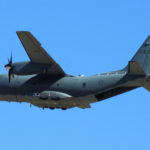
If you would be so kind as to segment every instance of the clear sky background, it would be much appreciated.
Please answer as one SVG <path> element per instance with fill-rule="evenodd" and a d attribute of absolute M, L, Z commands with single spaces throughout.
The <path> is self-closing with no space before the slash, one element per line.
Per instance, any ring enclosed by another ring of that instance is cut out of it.
<path fill-rule="evenodd" d="M 44 0 L 0 0 L 0 73 L 8 73 L 3 69 L 12 50 L 13 52 L 13 61 L 20 61 L 29 60 L 15 32 L 19 30 L 26 30 L 33 33 L 52 57 L 59 63 L 66 73 L 74 75 L 84 74 L 89 76 L 94 74 L 121 69 L 126 65 L 146 38 L 150 33 L 150 0 L 128 0 L 124 1 L 118 0 Z M 92 104 L 92 108 L 83 110 L 78 108 L 71 109 L 66 111 L 58 110 L 51 110 L 47 109 L 43 110 L 34 106 L 30 108 L 29 104 L 23 103 L 22 104 L 16 103 L 0 102 L 0 149 L 25 150 L 60 150 L 92 150 L 142 150 L 150 150 L 150 93 L 142 88 L 133 91 L 106 100 L 98 103 Z"/>

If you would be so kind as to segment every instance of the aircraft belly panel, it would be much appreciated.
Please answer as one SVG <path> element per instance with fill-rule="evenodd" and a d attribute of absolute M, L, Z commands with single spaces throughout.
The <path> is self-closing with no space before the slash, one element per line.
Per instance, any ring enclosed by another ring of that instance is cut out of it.
<path fill-rule="evenodd" d="M 13 95 L 0 95 L 0 100 L 2 101 L 6 101 L 10 102 L 11 101 L 18 102 L 17 99 L 17 97 Z"/>

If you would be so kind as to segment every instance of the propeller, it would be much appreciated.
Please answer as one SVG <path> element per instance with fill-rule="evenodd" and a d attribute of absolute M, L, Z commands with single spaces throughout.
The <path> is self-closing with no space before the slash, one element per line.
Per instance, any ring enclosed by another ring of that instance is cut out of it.
<path fill-rule="evenodd" d="M 12 72 L 13 67 L 12 64 L 12 52 L 11 54 L 11 58 L 9 59 L 8 60 L 8 64 L 7 64 L 4 66 L 7 71 L 8 69 L 8 79 L 9 83 L 10 83 Z"/>

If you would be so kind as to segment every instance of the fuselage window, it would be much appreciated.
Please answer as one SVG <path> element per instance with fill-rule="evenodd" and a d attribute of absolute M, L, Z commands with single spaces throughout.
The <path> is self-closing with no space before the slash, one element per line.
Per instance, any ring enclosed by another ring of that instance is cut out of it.
<path fill-rule="evenodd" d="M 83 88 L 87 87 L 86 86 L 86 83 L 85 82 L 82 84 Z"/>

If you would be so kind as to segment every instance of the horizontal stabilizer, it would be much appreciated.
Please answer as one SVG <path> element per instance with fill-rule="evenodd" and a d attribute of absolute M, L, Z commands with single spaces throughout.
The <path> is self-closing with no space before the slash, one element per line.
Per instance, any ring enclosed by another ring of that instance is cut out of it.
<path fill-rule="evenodd" d="M 134 61 L 129 61 L 128 66 L 128 74 L 133 75 L 144 75 L 142 76 L 146 75 L 144 71 L 141 66 L 140 66 L 138 62 Z"/>

